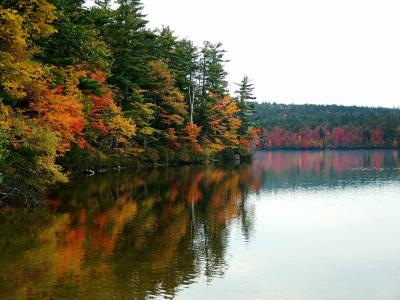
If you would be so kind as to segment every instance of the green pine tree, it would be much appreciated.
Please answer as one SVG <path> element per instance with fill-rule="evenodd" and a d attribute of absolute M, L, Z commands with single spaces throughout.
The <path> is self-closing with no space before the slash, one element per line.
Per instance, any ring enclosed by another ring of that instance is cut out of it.
<path fill-rule="evenodd" d="M 239 134 L 245 135 L 248 131 L 249 127 L 253 126 L 251 119 L 252 116 L 255 112 L 255 108 L 253 100 L 257 99 L 256 98 L 253 93 L 255 88 L 249 79 L 248 76 L 244 76 L 241 82 L 237 84 L 239 88 L 236 92 L 236 96 L 238 101 L 238 106 L 240 110 L 238 116 L 242 122 L 241 126 L 239 129 Z"/>

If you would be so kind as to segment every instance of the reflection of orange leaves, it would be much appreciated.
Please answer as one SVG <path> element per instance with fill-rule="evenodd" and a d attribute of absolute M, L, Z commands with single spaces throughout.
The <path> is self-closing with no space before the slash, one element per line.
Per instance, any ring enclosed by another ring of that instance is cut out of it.
<path fill-rule="evenodd" d="M 214 169 L 207 173 L 207 177 L 206 180 L 208 183 L 215 184 L 220 183 L 226 174 L 224 170 L 220 169 Z"/>
<path fill-rule="evenodd" d="M 81 227 L 73 229 L 70 229 L 62 233 L 59 239 L 58 253 L 59 257 L 59 262 L 57 270 L 57 273 L 61 276 L 67 272 L 71 272 L 76 275 L 80 274 L 81 268 L 81 264 L 83 260 L 85 253 L 83 246 L 85 241 L 86 233 L 85 229 Z"/>
<path fill-rule="evenodd" d="M 109 270 L 109 266 L 105 263 L 101 263 L 96 269 L 101 273 L 105 274 Z"/>
<path fill-rule="evenodd" d="M 225 216 L 227 220 L 232 220 L 239 216 L 240 214 L 240 210 L 239 203 L 240 199 L 239 195 L 238 195 L 235 194 L 230 197 L 229 201 L 227 201 L 225 209 Z"/>
<path fill-rule="evenodd" d="M 218 224 L 225 224 L 226 222 L 235 218 L 240 214 L 240 209 L 239 204 L 242 198 L 242 193 L 240 187 L 240 180 L 241 178 L 239 172 L 229 172 L 223 177 L 222 181 L 218 183 L 214 182 L 214 185 L 217 186 L 211 197 L 211 202 L 213 206 L 213 211 L 214 217 Z M 217 178 L 220 176 L 212 176 Z"/>
<path fill-rule="evenodd" d="M 177 196 L 179 191 L 179 184 L 177 180 L 173 180 L 173 181 L 170 185 L 168 191 L 168 198 L 169 202 L 175 202 Z"/>
<path fill-rule="evenodd" d="M 103 255 L 110 255 L 114 249 L 117 239 L 120 233 L 127 222 L 135 215 L 137 211 L 137 207 L 136 203 L 131 200 L 130 193 L 126 193 L 125 195 L 121 195 L 114 205 L 109 211 L 96 215 L 93 220 L 94 225 L 95 224 L 99 226 L 92 231 L 94 239 L 94 246 L 95 250 L 103 250 Z M 111 228 L 105 234 L 105 229 Z"/>
<path fill-rule="evenodd" d="M 196 174 L 194 178 L 190 184 L 188 192 L 187 201 L 189 203 L 196 203 L 200 201 L 202 197 L 202 193 L 199 185 L 204 175 L 202 172 L 200 172 Z"/>
<path fill-rule="evenodd" d="M 187 219 L 186 214 L 182 213 L 177 215 L 173 221 L 169 221 L 169 224 L 157 241 L 161 245 L 156 249 L 162 249 L 162 251 L 157 251 L 157 253 L 151 261 L 151 266 L 153 270 L 165 270 L 171 263 L 177 255 L 177 250 L 179 245 L 179 241 L 183 238 L 187 231 Z"/>
<path fill-rule="evenodd" d="M 94 216 L 93 219 L 93 224 L 97 225 L 100 230 L 103 230 L 108 222 L 109 218 L 109 217 L 108 213 L 104 212 L 106 213 L 100 213 Z"/>
<path fill-rule="evenodd" d="M 86 209 L 82 209 L 79 220 L 81 225 L 82 225 L 86 224 L 87 218 Z"/>

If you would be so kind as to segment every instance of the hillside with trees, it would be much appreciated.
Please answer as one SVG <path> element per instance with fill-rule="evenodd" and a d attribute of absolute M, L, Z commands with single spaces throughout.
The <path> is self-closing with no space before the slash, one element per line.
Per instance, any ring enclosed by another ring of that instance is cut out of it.
<path fill-rule="evenodd" d="M 301 149 L 318 148 L 398 148 L 400 136 L 400 109 L 329 105 L 304 105 L 267 103 L 255 104 L 256 114 L 252 117 L 262 129 L 261 143 L 263 148 L 297 148 Z"/>
<path fill-rule="evenodd" d="M 225 51 L 222 44 L 207 41 L 199 48 L 191 40 L 178 38 L 168 26 L 153 31 L 148 28 L 141 0 L 118 0 L 116 6 L 111 6 L 109 0 L 96 0 L 94 7 L 86 7 L 84 0 L 5 0 L 0 3 L 0 190 L 4 195 L 25 190 L 41 190 L 54 183 L 67 181 L 68 172 L 73 170 L 100 169 L 131 165 L 178 162 L 194 162 L 219 159 L 236 155 L 248 156 L 257 142 L 257 132 L 250 119 L 253 110 L 247 102 L 252 99 L 252 86 L 246 76 L 235 95 L 229 95 L 227 79 Z"/>

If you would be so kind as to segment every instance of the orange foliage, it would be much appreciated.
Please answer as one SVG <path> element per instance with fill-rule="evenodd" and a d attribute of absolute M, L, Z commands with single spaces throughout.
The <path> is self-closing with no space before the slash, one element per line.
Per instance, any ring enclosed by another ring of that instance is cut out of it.
<path fill-rule="evenodd" d="M 60 85 L 53 89 L 48 88 L 42 91 L 37 101 L 31 103 L 30 108 L 35 114 L 35 122 L 39 125 L 50 130 L 56 134 L 59 139 L 58 147 L 57 149 L 59 153 L 63 153 L 69 150 L 72 142 L 77 142 L 79 137 L 79 144 L 85 144 L 82 135 L 84 126 L 83 105 L 80 100 L 80 94 L 75 85 Z"/>
<path fill-rule="evenodd" d="M 207 147 L 211 153 L 221 151 L 227 147 L 234 147 L 239 145 L 238 130 L 241 124 L 241 120 L 236 116 L 240 111 L 237 105 L 237 101 L 232 100 L 229 96 L 227 96 L 209 105 L 209 132 L 206 141 Z"/>
<path fill-rule="evenodd" d="M 184 135 L 185 133 L 184 139 L 190 142 L 191 145 L 194 150 L 199 153 L 202 153 L 203 151 L 202 147 L 199 145 L 198 138 L 200 134 L 202 127 L 190 122 L 188 122 L 184 130 Z"/>
<path fill-rule="evenodd" d="M 90 78 L 95 80 L 96 81 L 100 83 L 105 83 L 107 79 L 107 78 L 106 74 L 102 71 L 96 70 L 98 71 L 91 72 L 89 75 Z"/>

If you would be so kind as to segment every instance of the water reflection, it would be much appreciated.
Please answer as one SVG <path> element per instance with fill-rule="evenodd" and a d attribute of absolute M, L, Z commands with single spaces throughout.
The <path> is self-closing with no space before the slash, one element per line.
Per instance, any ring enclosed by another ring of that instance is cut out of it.
<path fill-rule="evenodd" d="M 241 229 L 243 243 L 250 242 L 255 231 L 255 207 L 248 196 L 262 191 L 287 188 L 317 188 L 325 185 L 332 186 L 362 185 L 377 181 L 388 181 L 398 178 L 400 163 L 397 151 L 359 151 L 281 152 L 257 152 L 253 164 L 228 165 L 215 167 L 189 166 L 136 173 L 128 172 L 76 179 L 70 187 L 63 187 L 47 196 L 45 206 L 31 210 L 16 208 L 1 209 L 0 216 L 0 294 L 13 299 L 38 298 L 129 299 L 142 299 L 152 296 L 174 297 L 181 287 L 188 286 L 203 277 L 210 281 L 217 277 L 222 277 L 229 268 L 229 254 L 230 236 L 233 225 Z"/>
<path fill-rule="evenodd" d="M 399 152 L 390 150 L 379 150 L 375 151 L 367 150 L 359 150 L 351 151 L 341 150 L 328 151 L 290 151 L 258 152 L 255 156 L 252 168 L 252 173 L 256 181 L 257 189 L 302 188 L 341 187 L 350 186 L 363 185 L 380 181 L 385 181 L 397 178 L 400 168 Z"/>

